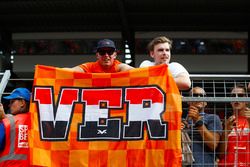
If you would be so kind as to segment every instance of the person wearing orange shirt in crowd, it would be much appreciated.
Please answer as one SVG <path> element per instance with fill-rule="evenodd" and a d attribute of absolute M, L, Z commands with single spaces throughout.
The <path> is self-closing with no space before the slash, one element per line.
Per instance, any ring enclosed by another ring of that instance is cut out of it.
<path fill-rule="evenodd" d="M 30 126 L 30 120 L 28 112 L 29 112 L 30 91 L 25 88 L 17 88 L 8 96 L 2 97 L 10 102 L 9 106 L 10 114 L 5 114 L 5 112 L 2 104 L 0 102 L 0 167 L 25 167 L 29 166 L 29 155 L 28 134 L 28 130 Z"/>
<path fill-rule="evenodd" d="M 70 69 L 72 70 L 81 72 L 92 73 L 113 73 L 123 71 L 127 71 L 134 68 L 126 64 L 122 63 L 117 60 L 116 61 L 117 53 L 117 49 L 114 42 L 112 40 L 108 39 L 102 39 L 104 40 L 100 40 L 97 45 L 96 52 L 97 61 L 95 62 L 89 62 L 82 64 L 79 65 L 72 68 Z"/>
<path fill-rule="evenodd" d="M 247 109 L 247 102 L 242 102 L 232 101 L 231 104 L 233 111 L 233 115 L 228 118 L 225 122 L 225 125 L 223 134 L 222 134 L 220 143 L 218 152 L 219 151 L 221 158 L 219 164 L 219 166 L 227 166 L 231 167 L 240 166 L 249 167 L 250 165 L 250 131 L 249 127 L 250 123 L 250 111 L 248 107 Z M 242 85 L 236 85 L 236 86 L 232 88 L 231 95 L 231 97 L 247 97 L 246 90 L 246 88 Z"/>

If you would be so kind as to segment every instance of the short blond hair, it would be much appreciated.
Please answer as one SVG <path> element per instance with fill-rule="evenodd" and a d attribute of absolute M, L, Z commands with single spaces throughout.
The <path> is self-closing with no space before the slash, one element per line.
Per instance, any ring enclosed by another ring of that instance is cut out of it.
<path fill-rule="evenodd" d="M 172 46 L 172 41 L 168 38 L 164 36 L 160 36 L 155 38 L 148 44 L 148 46 L 147 47 L 149 52 L 154 50 L 154 46 L 160 43 L 169 43 L 170 47 L 171 50 Z"/>

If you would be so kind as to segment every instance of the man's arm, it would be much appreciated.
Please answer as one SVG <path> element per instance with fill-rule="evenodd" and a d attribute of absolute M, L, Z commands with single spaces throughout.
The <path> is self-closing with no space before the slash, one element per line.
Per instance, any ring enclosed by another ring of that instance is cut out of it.
<path fill-rule="evenodd" d="M 243 111 L 242 115 L 245 116 L 248 122 L 249 128 L 250 126 L 250 109 L 248 108 L 246 108 L 245 111 Z"/>
<path fill-rule="evenodd" d="M 220 139 L 220 134 L 218 132 L 214 132 L 207 129 L 207 128 L 203 123 L 203 125 L 197 128 L 199 132 L 203 139 L 203 141 L 210 149 L 211 150 L 213 151 L 216 150 L 217 147 L 219 143 Z"/>
<path fill-rule="evenodd" d="M 5 118 L 5 114 L 4 109 L 2 103 L 0 103 L 0 120 L 1 122 L 3 118 L 4 119 Z"/>
<path fill-rule="evenodd" d="M 191 86 L 191 81 L 188 74 L 184 72 L 183 72 L 179 74 L 174 78 L 174 79 L 180 91 L 181 90 L 186 90 L 190 88 Z"/>
<path fill-rule="evenodd" d="M 220 136 L 219 132 L 216 132 L 217 129 L 220 129 L 218 128 L 216 128 L 216 122 L 215 122 L 212 127 L 214 127 L 213 130 L 209 130 L 205 124 L 204 123 L 200 126 L 196 127 L 202 137 L 203 141 L 210 149 L 210 150 L 214 151 L 216 149 L 218 145 L 220 140 Z M 199 122 L 197 121 L 202 120 L 202 118 L 199 113 L 199 109 L 197 107 L 193 106 L 189 106 L 188 117 L 194 121 L 194 123 Z M 216 118 L 215 116 L 214 118 Z M 219 121 L 218 123 L 220 123 Z"/>
<path fill-rule="evenodd" d="M 79 72 L 85 72 L 83 69 L 78 66 L 74 66 L 76 67 L 68 68 L 62 68 L 65 69 Z"/>
<path fill-rule="evenodd" d="M 124 63 L 122 63 L 118 65 L 119 71 L 127 71 L 135 68 Z"/>
<path fill-rule="evenodd" d="M 231 132 L 233 128 L 236 123 L 236 120 L 234 115 L 230 117 L 225 121 L 225 125 L 224 130 L 221 136 L 220 142 L 218 147 L 218 151 L 220 154 L 220 156 L 222 156 L 226 154 L 227 153 L 228 137 L 228 136 Z"/>
<path fill-rule="evenodd" d="M 229 134 L 227 130 L 225 130 L 222 134 L 220 140 L 220 142 L 218 146 L 218 150 L 217 150 L 219 154 L 220 157 L 223 157 L 226 153 L 228 141 L 228 134 Z"/>

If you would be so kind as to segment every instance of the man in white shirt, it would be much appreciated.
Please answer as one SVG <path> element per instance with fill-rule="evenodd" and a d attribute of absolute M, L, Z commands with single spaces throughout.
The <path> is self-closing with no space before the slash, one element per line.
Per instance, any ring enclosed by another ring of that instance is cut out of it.
<path fill-rule="evenodd" d="M 140 67 L 145 67 L 163 64 L 165 63 L 167 64 L 172 75 L 177 85 L 180 90 L 186 90 L 190 88 L 191 84 L 189 74 L 185 68 L 180 64 L 176 62 L 171 62 L 170 64 L 171 54 L 172 41 L 167 38 L 164 36 L 154 38 L 148 45 L 148 48 L 150 56 L 154 59 L 154 62 L 152 62 L 148 60 L 143 61 L 140 65 Z"/>

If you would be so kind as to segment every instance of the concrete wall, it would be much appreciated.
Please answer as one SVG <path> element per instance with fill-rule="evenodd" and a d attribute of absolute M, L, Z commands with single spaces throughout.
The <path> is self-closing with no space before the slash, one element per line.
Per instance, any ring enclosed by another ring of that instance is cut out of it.
<path fill-rule="evenodd" d="M 181 63 L 191 74 L 208 73 L 214 74 L 215 73 L 225 73 L 229 74 L 232 73 L 239 73 L 243 74 L 248 72 L 248 55 L 172 55 L 171 62 L 175 61 Z M 35 65 L 39 64 L 44 65 L 60 67 L 72 67 L 88 61 L 95 61 L 96 59 L 95 55 L 75 55 L 69 56 L 71 55 L 62 56 L 56 55 L 51 56 L 45 55 L 34 56 L 26 55 L 28 56 L 21 55 L 23 56 L 15 56 L 14 61 L 13 67 L 13 71 L 19 75 L 17 76 L 24 77 L 29 77 L 33 75 L 34 71 Z M 136 55 L 136 67 L 138 67 L 141 62 L 146 59 L 150 59 L 149 55 Z M 122 56 L 120 54 L 119 58 L 120 60 Z"/>
<path fill-rule="evenodd" d="M 248 72 L 248 55 L 172 55 L 171 61 L 175 61 L 181 63 L 191 74 L 206 73 L 244 73 L 244 74 Z M 14 57 L 13 71 L 20 76 L 27 74 L 31 75 L 34 71 L 34 65 L 39 64 L 54 66 L 59 67 L 72 67 L 85 62 L 90 61 L 96 61 L 95 55 L 55 55 L 51 56 L 47 55 L 38 55 L 34 56 L 30 55 L 20 55 Z M 248 39 L 248 32 L 135 32 L 135 38 L 138 39 L 143 38 L 147 39 L 151 39 L 157 36 L 165 35 L 171 39 L 174 38 L 184 38 L 225 39 L 231 39 L 235 38 Z M 18 39 L 83 39 L 91 39 L 112 38 L 121 39 L 121 32 L 84 32 L 64 33 L 21 33 L 13 34 L 13 40 Z M 141 62 L 146 59 L 152 59 L 147 55 L 135 55 L 135 66 L 138 67 Z M 120 60 L 124 57 L 119 54 L 119 58 Z"/>
<path fill-rule="evenodd" d="M 34 69 L 35 69 L 35 65 L 43 65 L 59 67 L 63 68 L 64 67 L 73 67 L 82 63 L 96 61 L 96 57 L 93 53 L 93 55 L 51 55 L 53 56 L 45 55 L 23 55 L 15 56 L 14 59 L 13 68 L 13 72 L 17 74 L 20 77 L 33 77 Z M 121 61 L 121 57 L 120 55 L 117 59 Z"/>
<path fill-rule="evenodd" d="M 229 73 L 227 74 L 234 73 L 247 73 L 248 71 L 248 55 L 172 55 L 171 60 L 171 62 L 178 62 L 184 66 L 189 72 L 193 74 L 206 73 Z M 153 60 L 147 55 L 140 55 L 136 56 L 136 67 L 138 67 L 140 63 L 144 60 L 148 59 L 149 60 Z"/>

